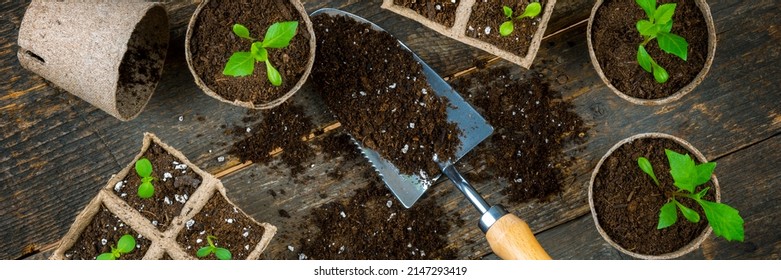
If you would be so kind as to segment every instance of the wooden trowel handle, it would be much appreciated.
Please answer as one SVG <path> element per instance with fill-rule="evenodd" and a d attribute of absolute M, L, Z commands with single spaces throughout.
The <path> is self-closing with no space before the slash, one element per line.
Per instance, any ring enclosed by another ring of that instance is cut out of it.
<path fill-rule="evenodd" d="M 514 214 L 505 214 L 490 227 L 486 233 L 486 237 L 489 244 L 494 253 L 501 258 L 506 260 L 510 259 L 521 260 L 550 260 L 551 258 L 538 242 L 528 224 Z"/>

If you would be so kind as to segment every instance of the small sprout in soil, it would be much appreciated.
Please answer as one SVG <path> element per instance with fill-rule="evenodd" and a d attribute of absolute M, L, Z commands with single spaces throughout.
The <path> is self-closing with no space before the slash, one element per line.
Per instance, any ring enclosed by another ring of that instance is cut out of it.
<path fill-rule="evenodd" d="M 212 241 L 218 238 L 212 235 L 208 235 L 207 238 L 208 246 L 203 247 L 199 249 L 196 254 L 198 258 L 202 258 L 207 256 L 213 253 L 219 260 L 231 260 L 232 256 L 231 252 L 227 249 L 215 246 Z"/>
<path fill-rule="evenodd" d="M 224 75 L 236 77 L 251 75 L 254 72 L 255 62 L 265 62 L 268 79 L 274 87 L 282 85 L 282 78 L 278 70 L 274 67 L 269 59 L 267 48 L 283 48 L 287 47 L 297 31 L 298 21 L 287 21 L 285 22 L 276 22 L 269 27 L 262 41 L 258 41 L 250 35 L 248 28 L 240 24 L 234 24 L 232 28 L 235 35 L 253 42 L 251 46 L 250 52 L 235 52 L 229 59 L 223 71 Z"/>
<path fill-rule="evenodd" d="M 696 187 L 708 182 L 716 166 L 715 161 L 696 165 L 693 159 L 687 154 L 683 155 L 665 148 L 670 167 L 670 172 L 677 190 L 671 193 L 668 202 L 661 207 L 657 229 L 664 229 L 676 223 L 678 217 L 676 208 L 680 210 L 684 217 L 691 222 L 696 223 L 700 222 L 700 216 L 696 211 L 681 204 L 678 199 L 686 198 L 694 200 L 701 206 L 710 225 L 715 235 L 723 237 L 729 241 L 737 240 L 742 242 L 744 238 L 744 221 L 737 210 L 725 204 L 708 201 L 703 198 L 710 188 L 705 188 L 695 194 Z M 656 185 L 661 186 L 647 158 L 639 157 L 638 164 L 643 171 L 651 177 Z"/>
<path fill-rule="evenodd" d="M 657 7 L 656 0 L 636 0 L 636 2 L 645 12 L 648 18 L 640 20 L 636 24 L 636 28 L 645 40 L 638 46 L 637 60 L 638 64 L 647 72 L 652 73 L 655 79 L 659 83 L 665 83 L 669 78 L 669 73 L 652 59 L 645 47 L 651 41 L 656 38 L 660 48 L 668 54 L 673 54 L 687 62 L 688 46 L 688 42 L 682 37 L 676 34 L 670 33 L 673 23 L 672 19 L 677 4 L 673 3 L 664 4 Z"/>
<path fill-rule="evenodd" d="M 514 12 L 511 8 L 507 6 L 503 6 L 503 11 L 504 15 L 508 20 L 504 22 L 500 25 L 499 31 L 501 36 L 507 36 L 511 34 L 514 30 L 513 17 Z M 529 18 L 531 19 L 537 16 L 541 11 L 541 6 L 539 2 L 533 2 L 528 4 L 521 15 L 515 18 L 515 19 L 519 20 L 525 18 Z"/>
<path fill-rule="evenodd" d="M 152 181 L 156 179 L 151 176 L 153 170 L 151 162 L 146 158 L 140 158 L 135 164 L 135 169 L 142 182 L 138 188 L 137 195 L 141 198 L 149 198 L 153 196 L 154 192 L 154 187 Z"/>
<path fill-rule="evenodd" d="M 114 260 L 119 259 L 122 254 L 127 254 L 131 252 L 135 249 L 136 244 L 136 240 L 130 234 L 125 234 L 118 240 L 117 247 L 111 246 L 111 253 L 103 253 L 97 256 L 95 260 Z"/>

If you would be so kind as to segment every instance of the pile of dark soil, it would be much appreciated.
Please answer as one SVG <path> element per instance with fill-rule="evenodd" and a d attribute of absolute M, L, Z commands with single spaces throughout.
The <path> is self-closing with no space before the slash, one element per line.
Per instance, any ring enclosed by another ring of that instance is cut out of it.
<path fill-rule="evenodd" d="M 502 191 L 511 203 L 518 203 L 536 199 L 544 200 L 561 191 L 563 187 L 563 169 L 571 164 L 572 159 L 564 154 L 563 149 L 567 143 L 584 141 L 588 129 L 581 118 L 573 112 L 573 105 L 561 99 L 560 93 L 551 90 L 548 84 L 535 74 L 526 79 L 512 79 L 507 67 L 480 70 L 468 76 L 470 79 L 458 79 L 453 82 L 454 88 L 466 98 L 486 119 L 495 129 L 494 134 L 464 158 L 473 166 L 486 165 L 493 175 L 506 179 L 509 185 Z M 470 180 L 479 181 L 484 178 L 466 175 Z"/>
<path fill-rule="evenodd" d="M 457 0 L 429 0 L 425 1 L 413 0 L 395 0 L 392 2 L 396 5 L 402 6 L 413 10 L 419 14 L 433 21 L 448 27 L 452 27 L 455 21 L 456 14 L 456 10 L 461 1 Z"/>
<path fill-rule="evenodd" d="M 245 123 L 252 122 L 258 118 L 262 117 L 262 121 L 249 128 L 236 126 L 232 133 L 237 137 L 245 137 L 233 145 L 229 153 L 238 157 L 243 161 L 250 161 L 261 164 L 270 164 L 275 157 L 270 154 L 281 147 L 282 151 L 281 158 L 282 163 L 289 167 L 292 176 L 297 176 L 307 168 L 307 163 L 314 158 L 315 150 L 301 138 L 308 136 L 315 128 L 311 120 L 304 112 L 303 108 L 290 102 L 286 102 L 272 109 L 260 111 L 248 110 L 248 116 L 243 119 Z"/>
<path fill-rule="evenodd" d="M 623 145 L 612 153 L 603 163 L 594 181 L 593 190 L 594 207 L 601 227 L 612 240 L 627 250 L 641 254 L 658 255 L 672 252 L 684 246 L 697 238 L 708 225 L 707 218 L 698 204 L 690 199 L 677 199 L 681 203 L 698 212 L 701 218 L 700 223 L 692 223 L 679 216 L 678 222 L 671 226 L 661 230 L 657 229 L 660 209 L 668 200 L 671 193 L 677 190 L 669 173 L 670 167 L 664 149 L 670 149 L 682 154 L 690 153 L 685 148 L 672 140 L 660 138 L 643 138 Z M 651 178 L 638 167 L 637 158 L 642 156 L 648 158 L 662 187 L 655 185 Z M 711 201 L 715 199 L 712 182 L 709 182 L 697 188 L 697 192 L 707 187 L 712 188 L 704 198 Z M 698 164 L 702 163 L 693 157 Z"/>
<path fill-rule="evenodd" d="M 511 8 L 514 12 L 514 17 L 521 15 L 531 0 L 511 1 L 489 0 L 491 1 L 476 1 L 472 9 L 465 33 L 465 35 L 491 44 L 501 49 L 522 57 L 526 55 L 534 35 L 540 27 L 541 16 L 545 13 L 546 0 L 539 1 L 542 6 L 542 10 L 538 16 L 532 19 L 526 18 L 513 20 L 514 26 L 514 30 L 509 36 L 501 36 L 499 32 L 499 28 L 502 23 L 508 20 L 504 14 L 502 7 L 507 6 Z"/>
<path fill-rule="evenodd" d="M 301 16 L 289 1 L 266 0 L 244 1 L 211 0 L 203 9 L 193 29 L 190 44 L 193 68 L 205 84 L 217 94 L 230 101 L 238 100 L 260 104 L 272 101 L 284 95 L 300 80 L 306 69 L 310 51 L 309 46 L 310 36 L 305 27 Z M 279 87 L 272 86 L 268 80 L 264 63 L 256 63 L 253 74 L 245 77 L 232 77 L 221 74 L 230 56 L 235 52 L 249 52 L 252 42 L 234 35 L 231 28 L 234 24 L 239 23 L 247 27 L 252 37 L 262 40 L 269 26 L 279 21 L 299 21 L 298 29 L 289 46 L 282 49 L 269 49 L 268 58 L 281 74 L 283 82 Z"/>
<path fill-rule="evenodd" d="M 320 14 L 312 18 L 318 43 L 315 66 L 311 77 L 328 108 L 334 113 L 345 129 L 365 146 L 375 150 L 398 167 L 403 174 L 439 174 L 439 169 L 432 159 L 435 155 L 442 160 L 452 158 L 460 143 L 458 136 L 461 132 L 454 123 L 447 122 L 447 101 L 437 96 L 429 86 L 420 64 L 415 61 L 411 53 L 402 48 L 394 37 L 387 33 L 372 30 L 370 26 L 345 17 Z"/>
<path fill-rule="evenodd" d="M 655 99 L 667 97 L 689 84 L 699 73 L 703 68 L 707 57 L 708 37 L 708 30 L 702 13 L 694 1 L 658 0 L 659 5 L 671 2 L 677 2 L 671 33 L 679 35 L 686 39 L 689 44 L 688 60 L 684 61 L 672 54 L 667 54 L 659 48 L 656 40 L 646 45 L 646 49 L 653 59 L 669 73 L 669 80 L 663 84 L 656 83 L 652 74 L 644 71 L 636 61 L 638 47 L 643 40 L 636 28 L 636 22 L 647 17 L 644 11 L 632 0 L 606 0 L 595 15 L 592 27 L 592 36 L 595 54 L 602 70 L 610 83 L 623 93 L 629 96 L 645 99 Z"/>
<path fill-rule="evenodd" d="M 435 203 L 434 199 L 421 200 L 414 208 L 405 209 L 379 179 L 374 179 L 369 185 L 357 190 L 355 195 L 340 202 L 331 202 L 313 210 L 307 219 L 316 226 L 317 230 L 309 230 L 301 241 L 300 258 L 319 259 L 345 259 L 349 260 L 368 259 L 456 259 L 458 250 L 448 246 L 447 233 L 454 224 L 463 224 L 463 222 L 448 218 L 443 209 Z"/>
<path fill-rule="evenodd" d="M 364 160 L 355 144 L 350 136 L 343 132 L 343 128 L 327 136 L 317 139 L 315 143 L 322 151 L 325 160 L 334 165 L 327 171 L 326 175 L 330 178 L 336 180 L 341 180 L 349 170 L 345 168 L 348 163 L 354 162 L 358 159 Z"/>

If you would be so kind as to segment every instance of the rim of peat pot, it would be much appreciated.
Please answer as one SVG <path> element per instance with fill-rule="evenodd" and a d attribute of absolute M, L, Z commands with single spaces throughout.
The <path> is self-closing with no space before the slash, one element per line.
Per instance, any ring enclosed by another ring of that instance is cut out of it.
<path fill-rule="evenodd" d="M 305 27 L 310 36 L 309 41 L 309 58 L 307 62 L 305 70 L 297 83 L 286 93 L 280 97 L 269 102 L 260 104 L 255 104 L 251 101 L 231 100 L 227 100 L 208 87 L 196 72 L 192 62 L 192 55 L 190 45 L 193 30 L 203 8 L 209 4 L 210 0 L 205 0 L 198 5 L 191 18 L 188 24 L 185 40 L 185 53 L 187 65 L 194 78 L 196 85 L 208 95 L 223 102 L 242 107 L 253 109 L 271 109 L 281 104 L 294 95 L 304 84 L 310 75 L 314 62 L 315 56 L 316 40 L 312 22 L 302 3 L 298 0 L 285 0 L 292 4 L 301 17 Z"/>
<path fill-rule="evenodd" d="M 612 240 L 600 225 L 594 203 L 593 187 L 595 179 L 600 169 L 604 162 L 612 153 L 625 144 L 630 143 L 636 140 L 646 138 L 660 138 L 672 140 L 684 147 L 691 155 L 701 162 L 707 162 L 707 160 L 701 152 L 688 142 L 678 137 L 672 135 L 661 133 L 654 132 L 650 133 L 644 133 L 633 135 L 618 142 L 605 153 L 596 166 L 593 171 L 589 182 L 588 193 L 589 206 L 595 226 L 603 239 L 613 247 L 623 253 L 639 259 L 660 260 L 677 258 L 687 254 L 700 247 L 701 243 L 709 236 L 712 231 L 711 226 L 707 226 L 696 238 L 689 243 L 675 251 L 659 255 L 654 255 L 642 254 L 630 251 L 624 248 Z M 720 186 L 714 173 L 711 177 L 715 192 L 715 202 L 721 202 L 720 191 Z"/>
<path fill-rule="evenodd" d="M 587 43 L 591 62 L 602 81 L 615 93 L 620 97 L 632 103 L 639 105 L 662 105 L 676 101 L 690 92 L 704 80 L 712 64 L 714 58 L 717 41 L 715 26 L 709 6 L 705 0 L 694 0 L 695 3 L 702 13 L 708 32 L 708 38 L 707 55 L 704 66 L 691 82 L 671 95 L 667 97 L 656 99 L 645 99 L 633 97 L 623 93 L 612 85 L 605 75 L 597 59 L 592 42 L 592 26 L 597 11 L 605 0 L 597 0 L 593 7 L 588 21 L 587 30 Z"/>

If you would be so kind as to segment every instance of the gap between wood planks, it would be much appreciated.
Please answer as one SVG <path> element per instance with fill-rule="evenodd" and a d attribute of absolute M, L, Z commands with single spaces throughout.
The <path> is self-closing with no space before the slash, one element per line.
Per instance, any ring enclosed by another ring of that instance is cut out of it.
<path fill-rule="evenodd" d="M 255 164 L 251 161 L 240 162 L 236 160 L 228 161 L 228 165 L 226 168 L 217 170 L 214 173 L 216 178 L 220 179 L 244 169 Z M 301 137 L 302 141 L 307 142 L 315 139 L 316 138 L 328 136 L 333 131 L 341 127 L 341 122 L 335 121 L 328 124 L 320 130 L 324 132 L 318 136 L 312 133 L 306 136 Z M 583 24 L 588 23 L 588 18 L 581 21 L 544 36 L 542 42 L 561 33 L 565 32 L 573 28 L 576 28 Z M 472 67 L 443 78 L 444 80 L 449 81 L 469 74 L 477 70 L 477 67 Z M 284 151 L 280 148 L 277 148 L 268 154 L 272 157 L 276 157 Z M 486 62 L 486 66 L 495 63 L 501 59 L 498 57 L 493 57 Z"/>

